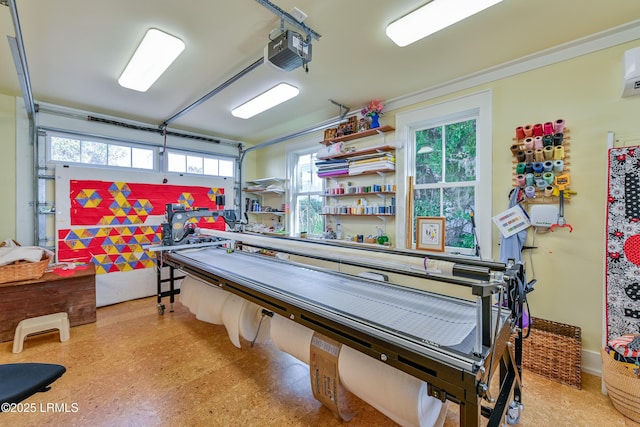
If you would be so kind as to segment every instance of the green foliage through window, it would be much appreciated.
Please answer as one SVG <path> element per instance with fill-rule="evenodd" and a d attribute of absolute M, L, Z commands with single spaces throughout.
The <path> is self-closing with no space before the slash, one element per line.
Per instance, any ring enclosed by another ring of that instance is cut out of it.
<path fill-rule="evenodd" d="M 469 214 L 475 209 L 476 157 L 476 119 L 450 123 L 415 131 L 415 181 L 413 218 L 415 227 L 416 217 L 421 216 L 446 217 L 445 229 L 446 233 L 445 243 L 447 247 L 471 249 L 475 247 L 475 240 Z"/>

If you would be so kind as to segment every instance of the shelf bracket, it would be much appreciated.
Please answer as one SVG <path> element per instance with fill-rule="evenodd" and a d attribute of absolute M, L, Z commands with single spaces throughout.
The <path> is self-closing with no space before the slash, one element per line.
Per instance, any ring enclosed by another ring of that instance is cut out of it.
<path fill-rule="evenodd" d="M 339 117 L 340 121 L 342 121 L 348 113 L 350 111 L 350 107 L 345 106 L 331 99 L 329 99 L 330 102 L 339 107 Z M 344 108 L 344 113 L 343 111 Z"/>

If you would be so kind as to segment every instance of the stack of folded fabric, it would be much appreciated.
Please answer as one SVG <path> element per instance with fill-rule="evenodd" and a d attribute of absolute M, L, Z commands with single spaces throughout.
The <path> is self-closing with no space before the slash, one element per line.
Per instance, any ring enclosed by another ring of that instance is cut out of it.
<path fill-rule="evenodd" d="M 345 150 L 344 144 L 342 142 L 338 142 L 322 148 L 316 153 L 316 157 L 322 160 L 327 159 L 344 154 Z"/>
<path fill-rule="evenodd" d="M 331 160 L 327 160 L 321 161 L 315 163 L 318 170 L 318 177 L 329 177 L 334 176 L 345 175 L 349 173 L 349 162 L 345 159 L 335 159 Z"/>
<path fill-rule="evenodd" d="M 386 170 L 391 171 L 395 170 L 395 158 L 393 154 L 387 152 L 383 153 L 379 153 L 354 157 L 350 158 L 349 167 L 349 175 L 356 175 L 371 171 L 382 171 Z"/>

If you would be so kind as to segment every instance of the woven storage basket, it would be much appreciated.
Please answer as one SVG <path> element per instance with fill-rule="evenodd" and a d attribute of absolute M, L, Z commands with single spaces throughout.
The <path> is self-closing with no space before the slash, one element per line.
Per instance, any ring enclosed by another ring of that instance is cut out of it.
<path fill-rule="evenodd" d="M 523 368 L 540 375 L 567 385 L 580 389 L 581 385 L 581 328 L 538 318 L 531 318 L 530 336 L 523 340 Z"/>
<path fill-rule="evenodd" d="M 41 261 L 35 262 L 31 262 L 19 261 L 15 263 L 6 265 L 0 267 L 0 283 L 5 283 L 12 282 L 35 279 L 41 278 L 50 263 L 50 258 L 44 253 Z"/>
<path fill-rule="evenodd" d="M 613 405 L 619 412 L 637 422 L 640 422 L 640 379 L 618 362 L 614 361 L 603 348 L 601 351 L 601 357 L 603 365 L 603 377 L 609 397 Z"/>

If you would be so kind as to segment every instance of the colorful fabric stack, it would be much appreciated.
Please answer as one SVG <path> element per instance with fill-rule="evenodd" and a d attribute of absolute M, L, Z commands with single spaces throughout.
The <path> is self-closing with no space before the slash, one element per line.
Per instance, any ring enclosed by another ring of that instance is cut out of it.
<path fill-rule="evenodd" d="M 349 162 L 345 159 L 334 159 L 332 160 L 327 160 L 316 162 L 316 166 L 318 170 L 318 177 L 327 177 L 345 175 L 349 173 Z"/>
<path fill-rule="evenodd" d="M 395 170 L 395 158 L 393 154 L 387 152 L 383 153 L 379 153 L 367 155 L 352 157 L 349 160 L 349 169 L 348 171 L 349 175 L 357 175 L 372 171 L 391 171 Z"/>

